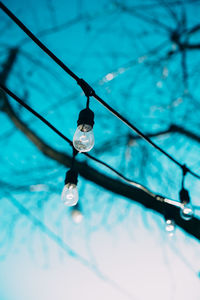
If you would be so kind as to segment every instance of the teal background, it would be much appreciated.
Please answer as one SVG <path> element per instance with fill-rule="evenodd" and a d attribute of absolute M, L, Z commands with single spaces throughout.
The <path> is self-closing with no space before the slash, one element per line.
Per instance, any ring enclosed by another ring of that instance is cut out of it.
<path fill-rule="evenodd" d="M 60 199 L 66 169 L 42 155 L 22 133 L 18 131 L 2 111 L 0 117 L 1 126 L 0 139 L 1 150 L 0 165 L 1 186 L 0 221 L 0 300 L 93 299 L 186 299 L 199 300 L 200 287 L 199 282 L 200 263 L 199 242 L 178 228 L 171 239 L 165 234 L 163 217 L 125 198 L 111 193 L 92 183 L 79 178 L 80 206 L 84 220 L 79 224 L 75 224 L 71 216 L 71 210 L 63 206 Z M 199 23 L 200 1 L 89 1 L 31 1 L 3 1 L 45 44 L 79 76 L 88 81 L 99 95 L 141 130 L 147 133 L 154 133 L 167 129 L 172 124 L 180 125 L 199 136 L 200 105 L 199 94 L 199 51 L 187 51 L 188 86 L 184 85 L 180 52 L 168 58 L 168 53 L 178 47 L 170 40 L 170 33 L 185 20 L 187 29 Z M 2 69 L 10 48 L 19 46 L 19 55 L 7 82 L 8 87 L 51 122 L 69 138 L 73 138 L 79 111 L 84 108 L 86 99 L 75 82 L 67 75 L 45 54 L 1 11 L 0 16 L 0 65 Z M 90 153 L 105 161 L 127 176 L 143 184 L 153 191 L 177 200 L 181 181 L 181 170 L 156 150 L 141 140 L 135 140 L 132 146 L 128 142 L 129 129 L 91 98 L 91 107 L 95 114 L 95 147 Z M 199 151 L 199 142 L 178 133 L 156 136 L 153 140 L 180 161 L 200 174 Z M 71 148 L 31 114 L 10 100 L 22 119 L 47 143 L 56 149 L 71 154 Z M 199 217 L 199 197 L 200 181 L 187 174 L 186 182 L 195 210 L 195 215 Z M 197 43 L 200 39 L 200 30 L 189 38 L 190 43 Z M 90 165 L 116 178 L 113 174 L 95 163 L 88 161 Z M 77 160 L 86 160 L 79 154 Z M 20 205 L 26 207 L 25 212 Z M 173 17 L 174 12 L 178 21 Z"/>

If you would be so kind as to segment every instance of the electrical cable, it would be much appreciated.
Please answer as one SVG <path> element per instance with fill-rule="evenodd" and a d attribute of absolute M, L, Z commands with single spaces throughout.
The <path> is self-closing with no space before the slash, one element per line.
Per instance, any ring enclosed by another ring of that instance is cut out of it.
<path fill-rule="evenodd" d="M 1 83 L 0 84 L 0 88 L 6 93 L 13 99 L 39 119 L 57 134 L 63 139 L 68 142 L 68 143 L 72 148 L 73 146 L 73 160 L 74 158 L 78 152 L 74 149 L 72 141 L 63 134 L 54 126 L 37 112 L 28 105 L 16 95 Z M 159 201 L 163 202 L 167 202 L 169 203 L 168 200 L 172 202 L 170 204 L 172 204 L 178 206 L 179 206 L 178 202 L 153 193 L 147 189 L 147 188 L 140 184 L 126 177 L 122 174 L 106 163 L 102 161 L 87 153 L 83 153 L 85 156 L 94 161 L 104 166 L 117 175 L 124 181 L 132 185 L 137 188 L 142 190 Z"/>
<path fill-rule="evenodd" d="M 176 160 L 173 156 L 169 154 L 155 143 L 124 117 L 114 109 L 101 98 L 95 92 L 90 86 L 87 82 L 80 78 L 73 72 L 54 54 L 20 21 L 0 0 L 0 8 L 19 26 L 33 41 L 35 43 L 50 57 L 70 76 L 74 79 L 75 79 L 77 83 L 82 89 L 86 96 L 92 96 L 114 115 L 118 118 L 124 123 L 152 146 L 163 154 L 182 169 L 182 170 L 187 168 L 187 172 L 199 179 L 200 179 L 200 175 L 199 175 L 191 170 L 184 164 L 182 164 Z"/>

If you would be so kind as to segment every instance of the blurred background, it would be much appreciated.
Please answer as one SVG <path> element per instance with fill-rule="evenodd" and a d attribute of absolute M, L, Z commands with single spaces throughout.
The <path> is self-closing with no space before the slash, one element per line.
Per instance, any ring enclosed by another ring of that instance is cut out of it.
<path fill-rule="evenodd" d="M 64 153 L 70 158 L 72 154 L 71 147 L 27 111 L 1 92 L 0 131 L 0 278 L 0 300 L 4 300 L 99 299 L 152 299 L 157 300 L 186 299 L 199 300 L 200 288 L 200 263 L 199 240 L 177 226 L 172 237 L 165 232 L 165 221 L 162 215 L 128 198 L 104 188 L 92 179 L 92 174 L 88 174 L 88 179 L 80 175 L 78 184 L 79 196 L 78 206 L 71 208 L 64 206 L 60 197 L 67 168 L 65 162 L 57 160 L 55 153 Z M 199 96 L 200 34 L 200 1 L 190 0 L 99 1 L 83 0 L 66 1 L 62 0 L 24 1 L 5 0 L 4 4 L 18 16 L 33 33 L 79 76 L 89 82 L 100 96 L 142 131 L 152 137 L 153 141 L 182 163 L 186 163 L 195 172 L 200 173 L 199 151 L 200 147 L 200 100 Z M 78 114 L 86 106 L 86 99 L 78 85 L 25 35 L 4 13 L 0 10 L 0 79 L 16 94 L 71 139 L 76 129 Z M 91 98 L 90 105 L 95 114 L 95 146 L 90 153 L 111 165 L 126 176 L 144 185 L 157 194 L 178 200 L 182 176 L 181 170 L 164 156 L 139 138 L 95 100 Z M 187 174 L 185 184 L 190 192 L 196 218 L 200 217 L 199 202 L 200 181 Z M 120 180 L 112 172 L 79 154 L 76 159 L 113 180 Z M 46 155 L 42 152 L 47 147 L 54 150 L 52 155 Z M 41 147 L 36 146 L 32 141 L 39 138 Z"/>

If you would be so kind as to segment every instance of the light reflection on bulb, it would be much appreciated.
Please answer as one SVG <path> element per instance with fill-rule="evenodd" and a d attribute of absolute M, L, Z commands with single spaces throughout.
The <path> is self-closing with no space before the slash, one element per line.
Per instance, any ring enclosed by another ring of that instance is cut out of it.
<path fill-rule="evenodd" d="M 194 214 L 192 205 L 190 203 L 184 204 L 184 202 L 181 208 L 180 213 L 180 214 L 183 219 L 187 221 L 192 219 L 193 215 Z"/>
<path fill-rule="evenodd" d="M 169 219 L 167 219 L 165 223 L 165 228 L 166 232 L 170 235 L 168 236 L 173 236 L 174 235 L 175 227 L 175 222 L 173 220 Z"/>
<path fill-rule="evenodd" d="M 91 150 L 93 148 L 94 144 L 94 135 L 93 131 L 92 126 L 86 124 L 82 124 L 77 127 L 77 128 L 73 138 L 73 144 L 76 150 L 80 152 L 87 152 Z"/>
<path fill-rule="evenodd" d="M 71 183 L 67 183 L 64 187 L 62 192 L 61 199 L 63 201 L 65 205 L 69 206 L 73 206 L 77 204 L 79 196 L 78 198 L 78 192 L 77 187 L 76 185 Z"/>

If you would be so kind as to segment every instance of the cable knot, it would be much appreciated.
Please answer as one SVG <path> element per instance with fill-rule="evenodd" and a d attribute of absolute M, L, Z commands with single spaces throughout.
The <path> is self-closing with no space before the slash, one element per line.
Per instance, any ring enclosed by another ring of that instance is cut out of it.
<path fill-rule="evenodd" d="M 189 169 L 188 168 L 184 163 L 181 168 L 182 168 L 183 176 L 184 176 L 188 173 Z"/>
<path fill-rule="evenodd" d="M 95 92 L 89 84 L 84 80 L 79 78 L 77 81 L 77 83 L 82 89 L 84 93 L 87 98 L 94 95 L 95 93 Z"/>

